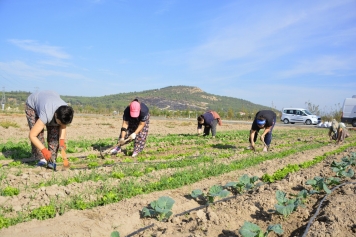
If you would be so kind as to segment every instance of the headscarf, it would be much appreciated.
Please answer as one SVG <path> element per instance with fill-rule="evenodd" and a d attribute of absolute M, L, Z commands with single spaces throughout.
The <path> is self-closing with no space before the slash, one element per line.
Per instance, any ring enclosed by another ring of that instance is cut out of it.
<path fill-rule="evenodd" d="M 261 125 L 259 126 L 265 125 L 266 121 L 267 120 L 262 120 L 256 119 L 256 121 L 257 125 Z"/>
<path fill-rule="evenodd" d="M 337 119 L 333 119 L 332 122 L 331 127 L 330 125 L 330 130 L 334 132 L 335 133 L 337 133 L 337 130 L 339 125 L 337 121 L 335 120 Z"/>

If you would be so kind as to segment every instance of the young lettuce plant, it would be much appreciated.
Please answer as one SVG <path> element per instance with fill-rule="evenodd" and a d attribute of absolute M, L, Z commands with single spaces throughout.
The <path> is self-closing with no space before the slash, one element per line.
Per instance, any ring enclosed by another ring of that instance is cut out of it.
<path fill-rule="evenodd" d="M 223 198 L 228 196 L 230 193 L 229 191 L 225 190 L 224 189 L 222 186 L 218 185 L 213 185 L 210 189 L 208 193 L 206 194 L 203 193 L 202 190 L 198 189 L 193 190 L 191 194 L 192 197 L 197 200 L 197 199 L 201 199 L 205 201 L 207 205 L 214 203 L 214 199 L 217 197 Z"/>
<path fill-rule="evenodd" d="M 1 190 L 0 188 L 0 196 L 13 196 L 18 195 L 20 191 L 19 190 L 19 189 L 14 187 L 8 186 L 3 189 Z"/>
<path fill-rule="evenodd" d="M 256 176 L 249 177 L 247 174 L 245 174 L 239 178 L 239 182 L 230 182 L 225 185 L 224 188 L 228 189 L 235 193 L 242 193 L 246 190 L 248 190 L 252 189 L 255 185 L 254 183 L 258 180 L 258 177 Z"/>
<path fill-rule="evenodd" d="M 264 237 L 268 236 L 269 233 L 273 231 L 274 232 L 277 234 L 283 234 L 283 230 L 281 224 L 271 225 L 268 226 L 266 231 L 264 233 L 262 230 L 259 226 L 253 223 L 245 221 L 243 226 L 240 228 L 239 233 L 244 237 Z"/>
<path fill-rule="evenodd" d="M 171 198 L 167 196 L 162 196 L 157 200 L 150 203 L 150 208 L 145 207 L 142 209 L 142 213 L 143 217 L 155 217 L 160 221 L 167 221 L 170 217 L 173 214 L 171 210 L 175 201 Z"/>

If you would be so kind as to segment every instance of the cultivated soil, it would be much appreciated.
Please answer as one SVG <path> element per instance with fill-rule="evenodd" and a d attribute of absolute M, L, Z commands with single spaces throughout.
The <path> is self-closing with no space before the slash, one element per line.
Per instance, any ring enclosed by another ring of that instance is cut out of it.
<path fill-rule="evenodd" d="M 61 215 L 57 213 L 56 217 L 44 220 L 33 219 L 0 230 L 0 237 L 33 236 L 39 237 L 80 236 L 108 236 L 117 229 L 121 236 L 174 236 L 193 237 L 208 236 L 217 237 L 240 236 L 239 230 L 246 220 L 257 224 L 262 230 L 266 230 L 268 225 L 281 224 L 284 231 L 283 236 L 307 236 L 311 237 L 338 236 L 356 236 L 356 184 L 355 177 L 343 179 L 343 183 L 350 182 L 334 190 L 323 201 L 315 219 L 310 222 L 326 192 L 310 196 L 305 204 L 305 208 L 299 208 L 288 217 L 272 214 L 267 210 L 274 209 L 276 203 L 275 192 L 281 190 L 288 194 L 296 194 L 304 188 L 311 189 L 305 182 L 317 176 L 326 177 L 336 176 L 330 168 L 330 164 L 356 151 L 356 147 L 348 147 L 342 151 L 328 157 L 316 165 L 290 174 L 282 180 L 262 185 L 242 194 L 233 195 L 208 207 L 203 206 L 188 195 L 195 189 L 209 190 L 214 184 L 224 185 L 231 181 L 236 181 L 244 174 L 261 178 L 263 174 L 271 174 L 289 164 L 299 164 L 336 149 L 341 146 L 330 143 L 320 148 L 298 152 L 280 159 L 268 160 L 254 166 L 212 177 L 175 189 L 154 192 L 137 196 L 106 205 L 84 210 L 69 210 Z M 9 168 L 6 165 L 13 160 L 0 160 L 3 165 L 0 172 L 8 172 L 7 178 L 1 182 L 23 190 L 16 196 L 0 196 L 0 207 L 7 207 L 13 211 L 6 215 L 15 215 L 16 211 L 30 210 L 50 203 L 51 199 L 61 200 L 83 192 L 86 200 L 94 198 L 89 190 L 99 189 L 106 185 L 114 186 L 117 180 L 111 180 L 106 183 L 90 181 L 62 186 L 56 184 L 35 189 L 25 188 L 52 178 L 67 178 L 84 171 L 83 169 L 72 170 L 59 168 L 57 172 L 42 168 L 22 167 L 20 171 L 17 167 Z M 76 117 L 68 128 L 67 140 L 117 138 L 122 122 L 121 118 L 110 116 L 82 116 Z M 196 121 L 187 119 L 165 119 L 151 118 L 149 133 L 153 135 L 182 134 L 196 134 Z M 173 215 L 166 223 L 152 218 L 142 218 L 139 211 L 161 196 L 168 196 L 175 201 L 172 209 Z M 19 127 L 0 128 L 0 142 L 25 140 L 29 134 L 25 115 L 1 115 L 0 121 L 10 121 L 17 123 Z M 320 131 L 321 128 L 310 126 L 277 124 L 274 131 L 300 131 L 299 136 L 293 137 L 290 141 L 310 142 L 316 139 L 328 141 L 327 130 L 323 129 L 325 136 L 303 136 L 303 131 Z M 261 146 L 256 153 L 238 153 L 248 145 L 248 137 L 234 147 L 236 154 L 219 162 L 228 162 L 232 160 L 261 155 Z M 223 121 L 223 126 L 218 126 L 217 132 L 248 130 L 251 125 L 247 122 Z M 165 169 L 154 171 L 147 177 L 131 178 L 143 182 L 147 179 L 153 181 L 176 170 Z M 283 141 L 275 139 L 272 143 L 270 153 L 282 152 Z M 346 145 L 355 141 L 356 131 L 350 131 L 351 136 L 341 145 Z M 111 172 L 114 167 L 97 167 L 97 172 Z M 72 156 L 84 156 L 97 151 L 93 150 L 70 155 Z M 208 143 L 214 143 L 214 139 L 209 139 Z M 278 236 L 272 232 L 268 236 Z M 183 145 L 177 149 L 186 149 Z M 309 222 L 311 227 L 306 231 Z M 152 146 L 147 150 L 155 150 Z"/>

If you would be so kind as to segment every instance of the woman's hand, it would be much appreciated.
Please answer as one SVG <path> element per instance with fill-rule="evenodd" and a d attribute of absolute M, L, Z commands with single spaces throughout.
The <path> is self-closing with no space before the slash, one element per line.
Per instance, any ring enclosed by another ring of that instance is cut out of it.
<path fill-rule="evenodd" d="M 136 137 L 136 135 L 137 134 L 133 133 L 128 137 L 132 140 L 134 140 Z"/>
<path fill-rule="evenodd" d="M 60 139 L 59 142 L 59 148 L 62 149 L 66 150 L 65 139 Z"/>
<path fill-rule="evenodd" d="M 43 157 L 44 155 L 44 157 L 46 161 L 50 161 L 52 156 L 51 152 L 46 148 L 44 148 L 41 150 Z"/>

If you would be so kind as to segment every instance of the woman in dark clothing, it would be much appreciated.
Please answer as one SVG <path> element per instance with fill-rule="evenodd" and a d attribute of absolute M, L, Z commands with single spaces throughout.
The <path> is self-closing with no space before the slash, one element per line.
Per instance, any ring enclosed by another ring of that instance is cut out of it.
<path fill-rule="evenodd" d="M 209 111 L 201 115 L 197 118 L 198 124 L 197 129 L 197 133 L 200 134 L 202 129 L 202 126 L 204 126 L 204 136 L 209 135 L 211 129 L 212 135 L 212 137 L 215 138 L 216 132 L 216 128 L 217 124 L 221 125 L 221 120 L 219 115 L 214 111 Z"/>
<path fill-rule="evenodd" d="M 272 139 L 272 133 L 276 120 L 276 113 L 270 110 L 262 110 L 258 112 L 257 112 L 251 128 L 250 133 L 249 139 L 250 145 L 248 149 L 255 149 L 255 144 L 260 129 L 264 128 L 264 130 L 260 138 L 260 139 L 264 144 L 263 152 L 267 152 L 271 143 Z"/>
<path fill-rule="evenodd" d="M 136 99 L 130 103 L 130 105 L 124 110 L 122 127 L 119 135 L 118 144 L 114 149 L 109 152 L 114 155 L 121 151 L 121 146 L 134 140 L 134 148 L 133 152 L 132 157 L 136 157 L 144 148 L 147 139 L 149 126 L 149 122 L 150 116 L 148 107 L 144 103 L 140 102 Z"/>

